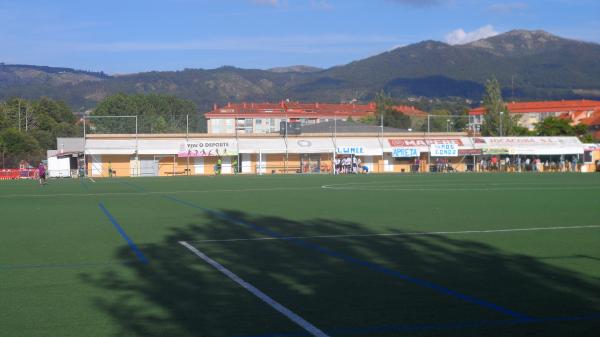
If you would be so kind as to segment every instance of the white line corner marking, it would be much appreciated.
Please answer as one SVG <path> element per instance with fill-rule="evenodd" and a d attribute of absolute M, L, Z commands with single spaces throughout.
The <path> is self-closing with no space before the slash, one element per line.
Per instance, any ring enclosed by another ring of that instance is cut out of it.
<path fill-rule="evenodd" d="M 179 241 L 179 243 L 191 251 L 200 258 L 222 273 L 224 274 L 263 301 L 311 334 L 311 335 L 319 337 L 330 337 L 318 328 L 307 321 L 282 305 L 252 285 L 242 279 L 235 274 L 194 247 L 185 241 Z"/>

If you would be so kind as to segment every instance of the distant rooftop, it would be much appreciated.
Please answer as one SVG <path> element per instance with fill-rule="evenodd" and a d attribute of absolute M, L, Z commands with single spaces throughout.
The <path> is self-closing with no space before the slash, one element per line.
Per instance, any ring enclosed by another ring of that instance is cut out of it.
<path fill-rule="evenodd" d="M 205 113 L 206 118 L 245 117 L 261 117 L 265 118 L 274 117 L 282 117 L 286 116 L 290 118 L 319 117 L 348 117 L 359 118 L 374 114 L 376 109 L 375 103 L 363 104 L 350 103 L 346 104 L 318 103 L 306 103 L 281 101 L 280 103 L 228 103 L 227 105 L 220 107 L 215 104 L 212 111 Z"/>
<path fill-rule="evenodd" d="M 381 126 L 349 121 L 329 121 L 315 124 L 302 126 L 302 133 L 333 133 L 334 131 L 338 133 L 377 133 L 382 131 Z M 409 130 L 389 127 L 383 127 L 383 133 L 409 132 L 407 131 Z"/>
<path fill-rule="evenodd" d="M 590 100 L 562 100 L 560 101 L 523 102 L 515 102 L 507 103 L 508 110 L 512 113 L 525 113 L 548 112 L 570 112 L 585 111 L 600 110 L 600 101 Z M 481 115 L 485 113 L 485 108 L 482 106 L 469 111 L 469 115 Z"/>
<path fill-rule="evenodd" d="M 413 106 L 402 105 L 398 105 L 393 107 L 396 111 L 404 114 L 405 115 L 412 117 L 425 117 L 429 114 L 425 112 L 418 109 Z"/>

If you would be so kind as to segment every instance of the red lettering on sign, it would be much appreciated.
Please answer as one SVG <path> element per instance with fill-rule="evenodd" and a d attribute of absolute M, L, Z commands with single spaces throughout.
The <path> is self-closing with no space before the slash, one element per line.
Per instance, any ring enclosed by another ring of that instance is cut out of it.
<path fill-rule="evenodd" d="M 419 146 L 426 147 L 433 144 L 454 144 L 458 146 L 463 146 L 463 142 L 459 139 L 430 139 L 421 138 L 417 139 L 388 139 L 388 143 L 393 147 L 412 147 Z"/>

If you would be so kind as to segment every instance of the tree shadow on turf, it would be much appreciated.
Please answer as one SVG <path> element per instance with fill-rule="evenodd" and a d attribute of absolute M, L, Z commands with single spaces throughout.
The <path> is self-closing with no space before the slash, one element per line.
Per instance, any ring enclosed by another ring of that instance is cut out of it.
<path fill-rule="evenodd" d="M 84 281 L 115 294 L 110 298 L 96 298 L 98 307 L 116 321 L 120 329 L 114 336 L 239 336 L 285 334 L 303 336 L 305 332 L 196 256 L 177 242 L 184 240 L 310 322 L 332 335 L 383 336 L 596 336 L 600 322 L 600 316 L 580 317 L 600 311 L 600 281 L 522 255 L 508 254 L 489 245 L 455 236 L 408 236 L 323 238 L 241 241 L 205 241 L 231 238 L 254 239 L 301 232 L 304 237 L 366 232 L 366 226 L 357 223 L 320 219 L 302 223 L 279 217 L 255 216 L 237 211 L 224 210 L 219 212 L 200 213 L 198 222 L 174 230 L 162 242 L 140 246 L 151 264 L 131 264 L 101 275 L 81 274 Z M 500 312 L 389 274 L 382 273 L 381 269 L 390 270 L 536 318 L 526 323 Z M 127 259 L 133 254 L 128 246 L 116 251 L 116 259 Z M 366 267 L 335 254 L 376 265 L 379 269 Z M 389 232 L 401 233 L 390 227 Z"/>

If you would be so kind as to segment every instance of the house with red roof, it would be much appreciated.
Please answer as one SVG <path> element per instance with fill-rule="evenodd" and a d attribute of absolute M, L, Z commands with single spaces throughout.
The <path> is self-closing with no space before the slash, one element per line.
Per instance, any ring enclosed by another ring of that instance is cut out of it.
<path fill-rule="evenodd" d="M 525 102 L 513 102 L 506 104 L 510 114 L 519 116 L 519 125 L 527 128 L 532 131 L 536 124 L 548 117 L 555 117 L 571 119 L 574 125 L 581 123 L 585 120 L 599 113 L 600 113 L 600 101 L 590 100 L 563 100 L 559 101 Z M 480 132 L 485 113 L 485 107 L 479 107 L 469 111 L 469 129 L 476 133 Z"/>
<path fill-rule="evenodd" d="M 228 103 L 221 107 L 215 104 L 212 111 L 205 113 L 208 133 L 215 134 L 254 133 L 274 133 L 279 132 L 281 122 L 298 122 L 302 125 L 308 125 L 335 120 L 346 120 L 351 119 L 356 120 L 374 115 L 376 110 L 376 103 L 362 104 L 354 104 L 306 103 L 282 101 L 278 103 Z"/>
<path fill-rule="evenodd" d="M 418 109 L 413 106 L 403 105 L 398 105 L 393 107 L 394 110 L 410 117 L 425 117 L 429 114 L 426 112 L 422 111 Z"/>
<path fill-rule="evenodd" d="M 600 142 L 600 109 L 598 110 L 597 110 L 589 117 L 581 120 L 580 123 L 587 125 L 592 134 L 593 138 L 597 141 Z"/>

